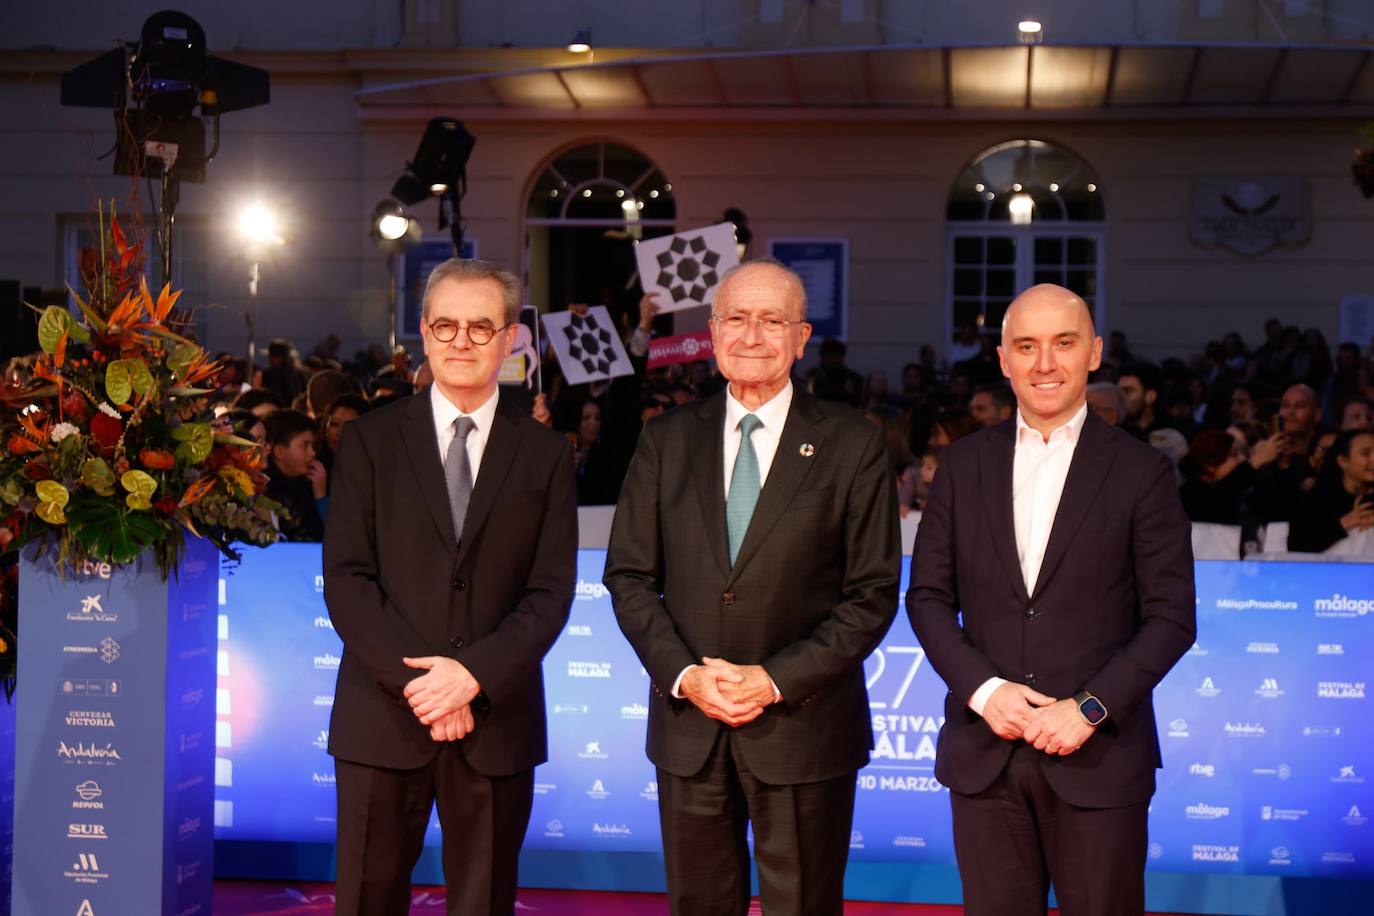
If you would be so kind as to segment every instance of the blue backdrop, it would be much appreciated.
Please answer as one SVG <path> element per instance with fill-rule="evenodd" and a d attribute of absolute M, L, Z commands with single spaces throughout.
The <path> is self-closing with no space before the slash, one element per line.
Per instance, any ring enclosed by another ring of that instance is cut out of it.
<path fill-rule="evenodd" d="M 1276 881 L 1216 883 L 1214 877 L 1276 876 L 1374 879 L 1374 736 L 1365 702 L 1373 651 L 1374 567 L 1354 565 L 1198 562 L 1199 641 L 1155 693 L 1165 762 L 1151 812 L 1151 906 L 1203 912 L 1274 912 Z M 264 842 L 299 844 L 287 877 L 322 877 L 334 833 L 333 767 L 324 749 L 340 646 L 323 604 L 318 545 L 284 545 L 252 552 L 222 581 L 215 835 L 224 851 Z M 655 773 L 643 755 L 648 677 L 616 627 L 608 595 L 600 582 L 605 551 L 581 550 L 577 591 L 569 625 L 545 661 L 551 762 L 538 769 L 523 881 L 649 888 L 659 879 L 639 873 L 659 851 Z M 853 896 L 935 900 L 957 899 L 947 793 L 932 776 L 945 687 L 929 666 L 902 613 L 884 643 L 866 663 L 876 744 L 872 762 L 860 775 L 849 884 Z M 219 856 L 231 870 L 236 856 Z M 440 842 L 436 822 L 428 840 Z"/>

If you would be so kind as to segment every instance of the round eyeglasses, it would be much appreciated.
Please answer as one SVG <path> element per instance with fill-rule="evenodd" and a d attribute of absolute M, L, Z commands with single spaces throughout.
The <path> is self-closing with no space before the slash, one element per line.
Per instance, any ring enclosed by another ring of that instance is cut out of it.
<path fill-rule="evenodd" d="M 484 321 L 471 322 L 465 325 L 442 319 L 426 322 L 432 335 L 437 341 L 447 343 L 455 340 L 460 330 L 465 330 L 470 341 L 475 345 L 484 345 L 490 342 L 498 332 L 510 327 L 509 323 L 496 328 L 490 322 Z"/>

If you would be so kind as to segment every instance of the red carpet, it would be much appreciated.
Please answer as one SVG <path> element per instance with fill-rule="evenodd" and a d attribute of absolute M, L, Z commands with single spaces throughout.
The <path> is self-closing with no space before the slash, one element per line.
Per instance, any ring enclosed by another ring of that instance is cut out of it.
<path fill-rule="evenodd" d="M 329 884 L 271 883 L 220 880 L 215 885 L 214 911 L 217 916 L 281 916 L 285 914 L 320 916 L 334 913 L 333 886 Z M 520 891 L 516 909 L 523 914 L 558 914 L 562 916 L 657 916 L 669 912 L 663 895 L 653 894 L 524 889 Z M 860 902 L 846 902 L 845 916 L 955 916 L 963 911 L 959 906 Z M 413 890 L 411 916 L 439 916 L 444 913 L 444 890 L 437 887 L 418 887 Z M 751 909 L 751 916 L 757 916 L 759 909 L 756 901 Z"/>

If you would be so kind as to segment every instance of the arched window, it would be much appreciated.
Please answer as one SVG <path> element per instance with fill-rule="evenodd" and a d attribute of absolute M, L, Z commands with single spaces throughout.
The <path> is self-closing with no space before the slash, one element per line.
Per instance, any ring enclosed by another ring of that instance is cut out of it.
<path fill-rule="evenodd" d="M 977 155 L 955 182 L 947 206 L 949 330 L 969 326 L 988 333 L 999 331 L 1007 305 L 1019 292 L 1037 283 L 1056 283 L 1077 292 L 1092 307 L 1100 334 L 1104 328 L 1103 277 L 1105 232 L 1105 213 L 1100 182 L 1090 166 L 1075 154 L 1041 140 L 1020 139 L 1000 144 Z"/>
<path fill-rule="evenodd" d="M 560 310 L 575 302 L 607 305 L 617 320 L 634 320 L 635 263 L 633 245 L 638 240 L 673 233 L 677 208 L 671 182 L 651 159 L 636 149 L 609 141 L 596 141 L 573 147 L 555 156 L 534 179 L 525 210 L 526 264 L 530 301 L 545 309 Z"/>
<path fill-rule="evenodd" d="M 675 219 L 676 207 L 671 184 L 654 163 L 642 154 L 628 147 L 606 142 L 596 142 L 568 150 L 553 160 L 537 178 L 528 202 L 527 221 L 580 221 L 651 224 L 666 221 L 670 226 Z"/>

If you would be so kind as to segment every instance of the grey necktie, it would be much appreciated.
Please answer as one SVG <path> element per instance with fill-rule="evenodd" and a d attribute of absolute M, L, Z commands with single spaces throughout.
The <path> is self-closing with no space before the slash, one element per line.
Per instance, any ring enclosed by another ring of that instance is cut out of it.
<path fill-rule="evenodd" d="M 463 526 L 473 486 L 473 479 L 466 445 L 468 437 L 475 427 L 474 421 L 469 416 L 460 416 L 454 422 L 454 436 L 448 447 L 444 467 L 456 541 L 461 541 Z"/>
<path fill-rule="evenodd" d="M 761 424 L 761 420 L 752 413 L 741 418 L 739 425 L 741 437 L 740 445 L 732 473 L 730 486 L 726 502 L 726 515 L 730 562 L 734 565 L 758 500 L 761 487 L 759 461 L 750 437 Z"/>

